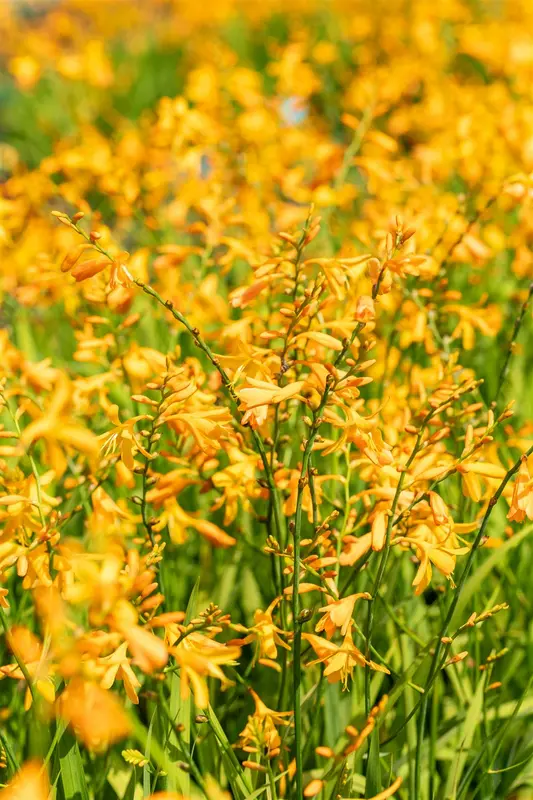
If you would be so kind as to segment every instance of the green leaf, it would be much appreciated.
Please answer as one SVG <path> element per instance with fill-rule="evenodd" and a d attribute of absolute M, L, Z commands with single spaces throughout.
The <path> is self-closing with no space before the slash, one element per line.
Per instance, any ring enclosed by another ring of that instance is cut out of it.
<path fill-rule="evenodd" d="M 186 748 L 190 751 L 191 731 L 191 694 L 184 700 L 181 696 L 181 678 L 179 672 L 171 672 L 170 677 L 170 714 L 172 721 L 168 731 L 167 742 L 167 752 L 172 759 L 172 753 L 179 749 Z M 177 769 L 175 774 L 168 776 L 166 782 L 167 789 L 171 791 L 180 792 L 186 796 L 190 794 L 190 775 L 186 772 Z M 195 583 L 186 608 L 185 623 L 189 623 L 196 615 L 200 580 L 199 576 Z M 175 728 L 176 725 L 180 725 L 180 738 L 178 738 Z"/>
<path fill-rule="evenodd" d="M 77 741 L 69 731 L 65 731 L 59 741 L 57 750 L 59 758 L 60 779 L 64 797 L 64 800 L 89 800 L 89 795 L 85 778 L 85 774 L 81 755 Z"/>
<path fill-rule="evenodd" d="M 152 734 L 154 719 L 158 710 L 156 708 L 152 715 L 148 730 L 146 744 L 144 750 L 144 755 L 147 760 L 148 758 L 148 763 L 143 766 L 143 789 L 144 797 L 149 797 L 151 793 L 151 773 L 150 768 L 151 746 Z"/>
<path fill-rule="evenodd" d="M 370 738 L 370 746 L 368 756 L 365 793 L 367 797 L 372 797 L 380 792 L 382 787 L 381 774 L 379 733 L 379 729 L 374 729 Z"/>
<path fill-rule="evenodd" d="M 98 800 L 121 800 L 121 799 L 111 784 L 107 781 L 106 781 L 103 788 L 102 793 L 98 795 Z"/>
<path fill-rule="evenodd" d="M 190 751 L 191 729 L 191 694 L 185 700 L 181 696 L 181 677 L 179 673 L 173 671 L 170 675 L 170 713 L 173 723 L 169 728 L 167 740 L 167 751 L 170 759 L 173 753 L 178 749 L 186 748 Z M 168 790 L 178 792 L 188 796 L 190 792 L 190 777 L 188 773 L 178 769 L 175 774 L 167 777 L 166 785 Z M 180 740 L 175 729 L 175 725 L 180 725 Z"/>
<path fill-rule="evenodd" d="M 8 776 L 11 778 L 19 768 L 19 763 L 15 753 L 11 745 L 10 741 L 4 733 L 0 730 L 0 741 L 5 751 L 7 760 L 8 770 Z"/>
<path fill-rule="evenodd" d="M 249 779 L 237 758 L 231 745 L 212 707 L 209 705 L 207 711 L 207 716 L 219 750 L 227 777 L 233 791 L 237 797 L 249 798 L 252 793 L 253 789 Z"/>
<path fill-rule="evenodd" d="M 475 733 L 480 721 L 482 713 L 486 680 L 486 673 L 484 673 L 480 681 L 472 698 L 464 723 L 460 740 L 458 744 L 458 753 L 455 761 L 448 773 L 444 797 L 452 800 L 456 800 L 459 783 L 471 748 Z"/>
<path fill-rule="evenodd" d="M 489 557 L 477 568 L 467 581 L 461 593 L 450 628 L 453 629 L 463 622 L 463 618 L 467 606 L 474 594 L 480 590 L 492 570 L 505 560 L 511 551 L 519 545 L 527 536 L 533 532 L 533 525 L 529 525 L 506 541 L 499 547 L 493 551 Z"/>
<path fill-rule="evenodd" d="M 122 799 L 123 800 L 134 800 L 135 796 L 136 788 L 137 784 L 136 775 L 136 771 L 135 766 L 132 771 L 131 776 Z"/>
<path fill-rule="evenodd" d="M 200 577 L 198 577 L 195 583 L 188 602 L 185 615 L 185 624 L 188 624 L 196 615 L 197 606 L 198 602 L 198 597 L 200 581 Z"/>

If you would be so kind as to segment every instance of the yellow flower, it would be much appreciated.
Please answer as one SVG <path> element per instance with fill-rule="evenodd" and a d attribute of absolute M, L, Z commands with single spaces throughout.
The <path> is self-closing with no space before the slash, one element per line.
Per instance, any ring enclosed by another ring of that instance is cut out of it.
<path fill-rule="evenodd" d="M 521 465 L 515 479 L 510 508 L 506 518 L 516 522 L 522 522 L 526 516 L 531 520 L 533 519 L 533 482 L 530 475 L 527 463 L 527 459 L 523 458 Z"/>
<path fill-rule="evenodd" d="M 45 412 L 36 414 L 32 411 L 38 418 L 23 430 L 20 440 L 21 446 L 25 448 L 37 440 L 43 440 L 46 448 L 48 460 L 57 477 L 61 477 L 67 468 L 67 461 L 63 448 L 70 447 L 83 453 L 91 458 L 95 458 L 99 449 L 97 436 L 87 429 L 73 421 L 67 413 L 72 398 L 72 388 L 70 383 L 63 373 L 59 373 L 56 387 Z"/>
<path fill-rule="evenodd" d="M 491 305 L 485 308 L 473 308 L 463 305 L 452 304 L 443 306 L 442 310 L 458 315 L 459 321 L 452 335 L 455 339 L 461 337 L 463 346 L 465 350 L 472 350 L 475 344 L 475 332 L 477 328 L 483 335 L 492 337 L 496 336 L 501 326 L 501 309 L 496 305 Z"/>
<path fill-rule="evenodd" d="M 338 646 L 324 638 L 311 634 L 303 633 L 302 637 L 310 643 L 318 658 L 307 665 L 311 666 L 318 663 L 326 663 L 324 674 L 330 683 L 341 681 L 346 689 L 348 680 L 352 676 L 354 667 L 369 665 L 372 669 L 389 674 L 389 669 L 365 658 L 362 652 L 354 645 L 351 632 L 352 624 L 350 620 L 342 645 Z"/>
<path fill-rule="evenodd" d="M 357 303 L 354 316 L 357 322 L 366 323 L 372 321 L 375 317 L 374 300 L 369 296 L 359 296 Z"/>
<path fill-rule="evenodd" d="M 15 78 L 19 87 L 25 90 L 31 89 L 39 81 L 41 74 L 41 66 L 35 58 L 29 55 L 22 56 L 16 56 L 10 60 L 8 66 L 11 73 Z"/>
<path fill-rule="evenodd" d="M 202 408 L 191 412 L 179 411 L 171 415 L 163 414 L 161 420 L 168 424 L 179 434 L 190 434 L 199 448 L 206 453 L 216 450 L 222 438 L 227 438 L 231 430 L 230 425 L 232 418 L 228 409 L 220 408 Z"/>
<path fill-rule="evenodd" d="M 206 708 L 209 703 L 209 694 L 206 679 L 209 675 L 220 680 L 224 689 L 233 683 L 224 674 L 219 665 L 224 664 L 233 665 L 237 663 L 235 659 L 240 655 L 240 648 L 219 643 L 198 632 L 194 632 L 184 636 L 175 646 L 169 648 L 169 652 L 174 656 L 180 668 L 181 684 L 181 694 L 184 699 L 188 698 L 191 686 L 196 704 L 199 708 Z"/>
<path fill-rule="evenodd" d="M 224 525 L 228 525 L 236 519 L 240 503 L 244 511 L 249 511 L 251 506 L 250 500 L 260 496 L 261 490 L 256 481 L 257 467 L 257 454 L 242 453 L 237 447 L 229 447 L 226 451 L 231 463 L 226 467 L 213 474 L 211 480 L 216 489 L 222 492 L 221 497 L 212 505 L 212 511 L 224 506 Z"/>
<path fill-rule="evenodd" d="M 130 665 L 130 661 L 126 654 L 128 643 L 124 642 L 112 653 L 105 657 L 100 657 L 98 661 L 99 667 L 103 667 L 105 671 L 100 683 L 103 689 L 110 689 L 116 680 L 122 680 L 128 697 L 134 704 L 138 704 L 137 690 L 141 685 Z"/>
<path fill-rule="evenodd" d="M 339 557 L 339 562 L 341 566 L 352 566 L 372 548 L 372 533 L 368 533 L 358 537 L 351 535 L 344 536 L 344 548 Z"/>
<path fill-rule="evenodd" d="M 238 746 L 248 753 L 255 752 L 266 753 L 267 758 L 273 758 L 279 754 L 281 749 L 281 738 L 276 727 L 282 725 L 288 726 L 291 722 L 284 718 L 292 715 L 292 711 L 278 712 L 267 707 L 255 691 L 250 689 L 255 705 L 254 714 L 248 717 L 248 721 L 244 729 L 241 733 Z"/>
<path fill-rule="evenodd" d="M 260 426 L 266 421 L 269 405 L 278 404 L 298 394 L 306 382 L 302 380 L 297 381 L 282 388 L 273 383 L 247 377 L 247 386 L 237 391 L 240 401 L 239 410 L 245 412 L 242 419 L 243 424 L 249 423 L 254 428 Z"/>
<path fill-rule="evenodd" d="M 227 548 L 236 544 L 236 539 L 225 532 L 210 520 L 200 519 L 188 514 L 178 503 L 175 499 L 165 501 L 163 510 L 160 514 L 158 522 L 153 526 L 153 530 L 157 532 L 168 526 L 170 537 L 177 544 L 183 544 L 186 540 L 187 536 L 186 532 L 188 528 L 193 528 L 202 536 L 215 547 Z"/>
<path fill-rule="evenodd" d="M 141 415 L 133 417 L 123 423 L 120 422 L 118 406 L 113 404 L 107 409 L 107 413 L 114 426 L 112 430 L 100 435 L 102 453 L 107 456 L 119 449 L 121 459 L 127 469 L 133 470 L 135 466 L 134 455 L 135 448 L 139 450 L 145 458 L 151 459 L 152 457 L 148 451 L 142 445 L 135 433 L 135 423 L 140 420 L 146 419 L 147 415 Z"/>
<path fill-rule="evenodd" d="M 350 595 L 346 597 L 335 600 L 329 596 L 327 605 L 318 610 L 324 614 L 315 627 L 316 632 L 326 631 L 327 638 L 331 639 L 337 627 L 340 628 L 341 635 L 345 636 L 352 622 L 352 616 L 355 604 L 358 599 L 371 599 L 371 595 L 367 592 L 363 592 Z"/>
<path fill-rule="evenodd" d="M 243 639 L 231 641 L 231 644 L 248 644 L 252 642 L 257 642 L 258 648 L 259 663 L 273 668 L 279 671 L 280 667 L 275 660 L 277 658 L 278 646 L 290 651 L 290 646 L 281 638 L 280 634 L 286 633 L 273 622 L 272 614 L 275 607 L 280 602 L 281 598 L 276 598 L 265 611 L 257 609 L 254 614 L 254 625 L 248 629 L 248 633 Z"/>
<path fill-rule="evenodd" d="M 451 529 L 444 533 L 442 528 L 431 529 L 427 524 L 421 523 L 415 527 L 408 537 L 402 537 L 401 544 L 411 544 L 415 547 L 420 563 L 412 585 L 416 587 L 416 595 L 421 594 L 430 583 L 432 575 L 432 565 L 436 566 L 450 581 L 455 566 L 456 556 L 469 552 L 469 547 L 458 547 L 454 546 L 456 540 Z"/>

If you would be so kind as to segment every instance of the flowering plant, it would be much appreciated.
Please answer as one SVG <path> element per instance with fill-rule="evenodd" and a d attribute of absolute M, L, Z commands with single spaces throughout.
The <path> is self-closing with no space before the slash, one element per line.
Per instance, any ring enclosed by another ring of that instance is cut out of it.
<path fill-rule="evenodd" d="M 0 190 L 0 617 L 3 633 L 0 667 L 0 799 L 221 798 L 526 798 L 530 789 L 530 586 L 533 428 L 527 383 L 533 287 L 530 215 L 533 161 L 530 91 L 533 9 L 521 1 L 483 10 L 466 0 L 371 2 L 244 3 L 232 0 L 202 7 L 187 0 L 103 3 L 64 0 L 56 5 L 5 4 L 0 12 L 7 112 Z"/>

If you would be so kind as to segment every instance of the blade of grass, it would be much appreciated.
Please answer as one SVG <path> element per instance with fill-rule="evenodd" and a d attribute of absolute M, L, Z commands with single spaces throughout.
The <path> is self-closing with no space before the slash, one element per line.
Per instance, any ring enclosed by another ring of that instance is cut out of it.
<path fill-rule="evenodd" d="M 136 772 L 136 768 L 134 767 L 123 797 L 122 800 L 134 800 L 135 796 L 136 789 L 137 783 Z"/>
<path fill-rule="evenodd" d="M 181 697 L 181 678 L 179 672 L 172 672 L 170 679 L 170 715 L 173 722 L 170 727 L 168 738 L 168 746 L 170 758 L 173 749 L 186 748 L 190 755 L 191 729 L 191 694 L 185 699 Z M 167 777 L 166 785 L 169 791 L 181 792 L 187 797 L 190 792 L 190 777 L 187 772 L 177 771 L 175 775 Z M 198 577 L 190 595 L 185 614 L 185 624 L 190 623 L 195 616 L 197 609 L 200 578 Z M 180 726 L 180 735 L 179 740 L 175 728 L 176 724 Z"/>
<path fill-rule="evenodd" d="M 65 731 L 61 737 L 58 744 L 57 749 L 59 760 L 60 779 L 65 800 L 90 800 L 89 794 L 85 778 L 84 766 L 78 744 L 75 738 L 69 731 Z"/>
<path fill-rule="evenodd" d="M 382 785 L 381 775 L 380 752 L 379 731 L 376 727 L 371 734 L 370 746 L 368 753 L 368 759 L 366 777 L 365 794 L 369 797 L 373 797 L 381 791 Z"/>
<path fill-rule="evenodd" d="M 506 559 L 510 552 L 520 545 L 525 538 L 533 532 L 533 525 L 528 525 L 505 542 L 498 548 L 492 551 L 490 555 L 475 571 L 468 580 L 462 591 L 455 610 L 450 627 L 454 627 L 461 624 L 465 611 L 467 605 L 476 592 L 479 592 L 487 578 L 494 569 Z"/>
<path fill-rule="evenodd" d="M 227 777 L 233 791 L 240 797 L 247 798 L 251 795 L 253 788 L 249 779 L 237 758 L 231 745 L 212 707 L 209 705 L 206 712 L 210 726 L 213 732 L 221 753 L 222 760 Z"/>
<path fill-rule="evenodd" d="M 152 715 L 147 734 L 147 738 L 144 753 L 146 759 L 148 759 L 148 763 L 143 766 L 143 789 L 144 797 L 149 797 L 151 793 L 151 775 L 150 768 L 151 746 L 152 735 L 154 719 L 156 718 L 157 709 L 155 709 Z"/>
<path fill-rule="evenodd" d="M 459 753 L 454 768 L 449 771 L 445 789 L 445 798 L 450 798 L 450 800 L 457 800 L 459 783 L 471 749 L 473 740 L 481 718 L 486 680 L 486 672 L 479 682 L 469 707 L 463 727 Z"/>
<path fill-rule="evenodd" d="M 512 704 L 513 707 L 508 716 L 505 723 L 498 732 L 496 746 L 493 751 L 493 762 L 494 764 L 512 722 L 518 715 L 524 701 L 528 696 L 533 685 L 533 676 L 531 676 L 517 702 Z M 458 798 L 461 798 L 466 791 L 473 775 L 483 756 L 482 750 L 473 762 L 459 787 Z M 501 717 L 501 709 L 499 709 L 499 716 Z M 481 782 L 478 788 L 482 786 Z"/>

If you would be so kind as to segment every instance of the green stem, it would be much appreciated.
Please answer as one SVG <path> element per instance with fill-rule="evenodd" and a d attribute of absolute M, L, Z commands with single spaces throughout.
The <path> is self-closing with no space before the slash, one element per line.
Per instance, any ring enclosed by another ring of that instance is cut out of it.
<path fill-rule="evenodd" d="M 165 301 L 158 292 L 149 285 L 135 278 L 134 283 L 146 294 L 154 299 L 163 307 L 168 310 L 177 321 L 186 328 L 193 338 L 196 344 L 204 353 L 219 373 L 222 379 L 224 387 L 235 405 L 238 406 L 239 400 L 230 378 L 216 356 L 202 337 L 198 329 L 192 326 L 184 315 L 176 309 L 171 301 Z M 276 525 L 280 541 L 284 540 L 285 525 L 279 495 L 274 479 L 273 473 L 264 444 L 257 430 L 250 428 L 253 440 L 261 459 L 265 472 L 267 483 L 272 500 Z M 237 406 L 235 410 L 235 415 L 240 423 L 241 416 Z"/>
<path fill-rule="evenodd" d="M 33 700 L 35 702 L 37 698 L 36 697 L 35 690 L 33 684 L 33 680 L 23 660 L 20 659 L 15 649 L 13 648 L 13 655 L 20 669 L 27 684 Z M 5 634 L 6 642 L 8 641 L 9 635 L 9 628 L 8 621 L 3 608 L 0 605 L 0 620 Z"/>
<path fill-rule="evenodd" d="M 372 592 L 372 596 L 368 604 L 367 623 L 366 627 L 367 655 L 368 660 L 373 632 L 375 603 L 375 599 L 379 595 L 385 572 L 391 548 L 392 531 L 395 520 L 396 511 L 403 488 L 406 474 L 420 451 L 425 430 L 432 418 L 446 407 L 449 401 L 429 411 L 424 418 L 418 432 L 416 440 L 410 455 L 402 469 L 390 509 L 387 525 L 385 540 Z M 369 714 L 371 709 L 370 686 L 370 666 L 366 663 L 365 670 L 365 714 Z"/>
<path fill-rule="evenodd" d="M 415 763 L 415 797 L 421 797 L 422 748 L 424 737 L 425 722 L 432 688 L 440 668 L 441 654 L 444 646 L 442 640 L 447 634 L 463 589 L 470 573 L 476 553 L 480 546 L 484 537 L 486 528 L 495 507 L 510 479 L 519 471 L 523 458 L 529 457 L 533 452 L 533 445 L 515 463 L 508 471 L 490 500 L 474 542 L 467 558 L 466 563 L 458 583 L 443 624 L 438 636 L 425 688 L 425 693 L 420 702 L 420 711 L 418 724 L 416 758 Z"/>
<path fill-rule="evenodd" d="M 330 373 L 327 378 L 324 391 L 319 406 L 314 412 L 309 436 L 305 444 L 298 486 L 295 516 L 290 526 L 293 536 L 293 557 L 292 610 L 294 635 L 293 646 L 293 705 L 295 734 L 296 788 L 297 792 L 296 800 L 302 800 L 302 774 L 303 770 L 301 732 L 301 667 L 300 660 L 301 630 L 299 630 L 300 602 L 299 596 L 300 576 L 300 545 L 302 529 L 302 511 L 304 490 L 309 480 L 308 472 L 310 460 L 316 438 L 323 421 L 322 414 L 339 381 L 345 378 L 337 379 Z M 345 341 L 341 350 L 333 363 L 333 367 L 337 368 L 344 359 L 359 334 L 365 326 L 365 322 L 359 322 L 354 329 L 350 338 Z M 378 296 L 383 269 L 372 291 L 373 300 Z M 346 375 L 350 375 L 355 369 L 354 364 Z"/>
<path fill-rule="evenodd" d="M 507 350 L 505 359 L 500 372 L 497 388 L 493 403 L 496 405 L 505 382 L 511 357 L 514 351 L 514 346 L 518 336 L 525 315 L 533 294 L 533 281 L 529 287 L 528 293 L 515 320 L 514 326 Z"/>

